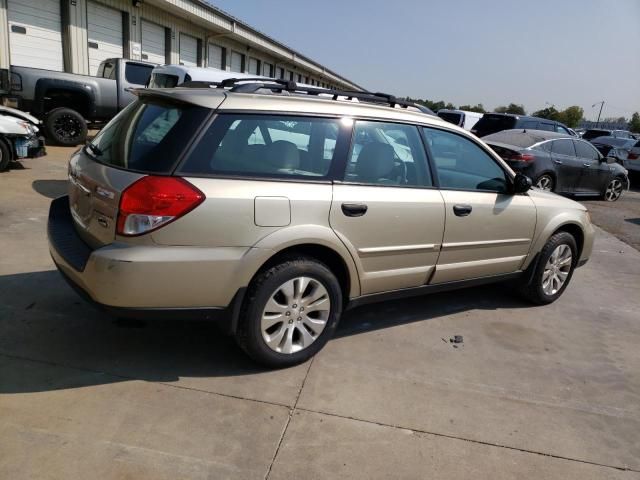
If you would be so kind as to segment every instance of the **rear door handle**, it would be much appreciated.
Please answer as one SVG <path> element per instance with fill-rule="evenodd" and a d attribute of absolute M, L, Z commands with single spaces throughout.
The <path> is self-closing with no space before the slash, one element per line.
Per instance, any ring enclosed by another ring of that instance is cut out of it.
<path fill-rule="evenodd" d="M 343 203 L 341 206 L 342 212 L 347 216 L 354 217 L 358 217 L 362 216 L 366 213 L 368 209 L 367 205 L 363 204 L 355 204 Z"/>
<path fill-rule="evenodd" d="M 583 166 L 585 167 L 589 167 L 592 165 L 589 163 L 583 163 Z"/>
<path fill-rule="evenodd" d="M 470 205 L 454 205 L 453 210 L 455 215 L 461 217 L 468 216 L 472 211 L 472 206 Z"/>
<path fill-rule="evenodd" d="M 560 166 L 563 162 L 561 160 L 553 159 L 552 161 L 557 164 L 560 164 Z"/>

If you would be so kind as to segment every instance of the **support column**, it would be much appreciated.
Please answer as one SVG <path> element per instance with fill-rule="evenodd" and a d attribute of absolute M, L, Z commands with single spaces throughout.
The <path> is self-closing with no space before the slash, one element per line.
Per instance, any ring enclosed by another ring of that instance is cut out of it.
<path fill-rule="evenodd" d="M 61 0 L 62 25 L 63 37 L 64 59 L 65 71 L 72 73 L 89 75 L 89 64 L 87 24 L 87 0 Z"/>
<path fill-rule="evenodd" d="M 7 0 L 0 0 L 0 69 L 8 69 L 10 65 L 9 46 L 9 27 L 8 23 Z"/>

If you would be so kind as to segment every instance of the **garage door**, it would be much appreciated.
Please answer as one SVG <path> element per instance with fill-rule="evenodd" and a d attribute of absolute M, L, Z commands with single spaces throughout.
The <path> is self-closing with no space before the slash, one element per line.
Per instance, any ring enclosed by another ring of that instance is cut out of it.
<path fill-rule="evenodd" d="M 10 56 L 11 64 L 60 71 L 64 70 L 61 28 L 60 0 L 8 0 L 9 37 L 10 41 Z"/>
<path fill-rule="evenodd" d="M 165 55 L 165 28 L 161 26 L 145 20 L 143 18 L 141 25 L 141 39 L 142 59 L 150 62 L 162 64 L 166 64 Z"/>
<path fill-rule="evenodd" d="M 180 62 L 181 65 L 190 66 L 197 66 L 198 55 L 197 54 L 198 44 L 197 39 L 188 35 L 181 33 L 180 38 L 179 52 Z"/>
<path fill-rule="evenodd" d="M 97 72 L 99 64 L 104 60 L 110 58 L 123 58 L 123 29 L 122 12 L 90 1 L 87 7 L 87 21 L 88 41 L 89 63 L 89 74 L 94 76 Z"/>
<path fill-rule="evenodd" d="M 208 61 L 207 66 L 219 69 L 223 69 L 223 48 L 219 46 L 210 43 L 208 50 Z"/>

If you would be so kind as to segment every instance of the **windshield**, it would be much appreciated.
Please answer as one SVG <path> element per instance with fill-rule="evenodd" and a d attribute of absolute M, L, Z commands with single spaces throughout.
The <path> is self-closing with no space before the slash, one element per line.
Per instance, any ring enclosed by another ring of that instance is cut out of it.
<path fill-rule="evenodd" d="M 191 138 L 207 117 L 209 110 L 201 107 L 184 104 L 140 100 L 131 104 L 116 116 L 94 139 L 85 149 L 86 153 L 99 162 L 120 168 L 148 173 L 167 173 L 172 170 L 180 155 L 189 142 Z"/>

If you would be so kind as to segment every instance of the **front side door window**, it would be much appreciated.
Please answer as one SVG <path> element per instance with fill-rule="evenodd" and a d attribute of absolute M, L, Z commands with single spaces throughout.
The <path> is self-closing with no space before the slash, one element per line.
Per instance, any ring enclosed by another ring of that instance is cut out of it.
<path fill-rule="evenodd" d="M 574 144 L 577 156 L 582 165 L 582 174 L 579 185 L 579 190 L 585 192 L 599 193 L 604 190 L 606 184 L 610 174 L 609 165 L 605 162 L 600 160 L 601 156 L 597 150 L 588 142 L 580 140 L 574 140 Z"/>
<path fill-rule="evenodd" d="M 514 272 L 519 270 L 528 253 L 536 222 L 536 209 L 528 195 L 513 195 L 508 193 L 509 180 L 505 171 L 497 160 L 481 146 L 471 139 L 459 134 L 437 129 L 423 128 L 428 151 L 434 164 L 445 205 L 445 229 L 441 253 L 431 283 L 440 283 Z"/>

